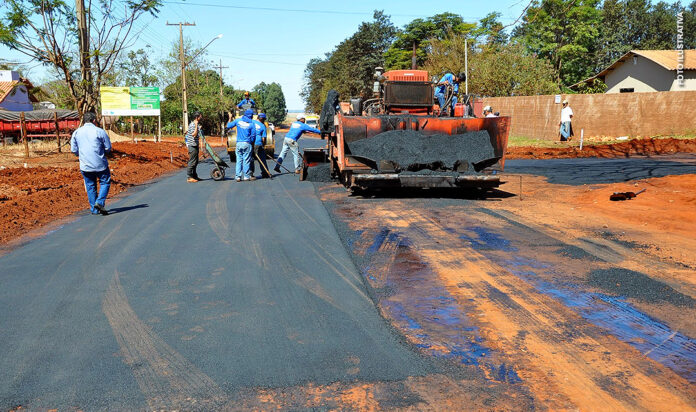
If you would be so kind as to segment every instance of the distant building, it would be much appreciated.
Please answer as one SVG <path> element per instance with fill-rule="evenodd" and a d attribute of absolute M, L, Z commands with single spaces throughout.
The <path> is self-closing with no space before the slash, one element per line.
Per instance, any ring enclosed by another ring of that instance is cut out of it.
<path fill-rule="evenodd" d="M 6 70 L 0 70 L 0 110 L 17 111 L 33 111 L 33 103 L 38 101 L 28 92 L 33 86 L 28 80 L 21 78 L 17 72 Z"/>
<path fill-rule="evenodd" d="M 676 50 L 632 50 L 624 55 L 607 68 L 596 75 L 570 87 L 575 88 L 583 83 L 588 83 L 597 78 L 601 79 L 608 87 L 606 93 L 646 92 L 667 91 L 696 91 L 696 50 L 684 50 L 681 54 Z"/>

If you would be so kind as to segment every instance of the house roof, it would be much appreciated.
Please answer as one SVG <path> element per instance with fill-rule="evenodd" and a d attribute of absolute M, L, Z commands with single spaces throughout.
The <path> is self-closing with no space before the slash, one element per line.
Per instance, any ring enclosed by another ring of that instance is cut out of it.
<path fill-rule="evenodd" d="M 579 85 L 590 81 L 596 78 L 603 78 L 621 64 L 634 56 L 640 56 L 650 60 L 668 70 L 675 71 L 679 63 L 679 55 L 677 50 L 631 50 L 622 56 L 608 67 L 596 75 L 581 81 L 571 86 L 573 88 Z M 683 50 L 684 59 L 683 63 L 683 70 L 696 70 L 696 50 Z"/>
<path fill-rule="evenodd" d="M 25 79 L 17 80 L 7 82 L 0 82 L 0 104 L 9 96 L 16 86 L 20 84 L 24 84 L 27 88 L 30 102 L 38 102 L 38 100 L 31 94 L 31 90 L 33 86 L 29 81 Z"/>

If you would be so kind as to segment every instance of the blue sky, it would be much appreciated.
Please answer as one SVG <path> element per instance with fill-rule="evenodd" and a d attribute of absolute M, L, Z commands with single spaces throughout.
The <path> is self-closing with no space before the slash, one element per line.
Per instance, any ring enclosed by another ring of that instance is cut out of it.
<path fill-rule="evenodd" d="M 178 27 L 165 25 L 181 21 L 195 22 L 197 26 L 184 28 L 184 34 L 200 44 L 205 44 L 218 34 L 223 34 L 223 38 L 215 41 L 208 48 L 208 61 L 214 60 L 210 67 L 217 66 L 221 58 L 223 66 L 229 66 L 222 72 L 225 82 L 239 88 L 249 89 L 262 81 L 281 83 L 289 110 L 304 108 L 299 94 L 305 65 L 312 57 L 321 57 L 354 32 L 362 21 L 369 21 L 375 8 L 385 10 L 396 26 L 401 27 L 415 18 L 429 16 L 448 11 L 462 15 L 468 21 L 476 21 L 494 10 L 502 13 L 502 24 L 509 24 L 519 16 L 528 0 L 452 1 L 439 1 L 405 0 L 376 2 L 355 0 L 348 2 L 267 0 L 263 2 L 249 2 L 217 0 L 188 0 L 166 1 L 157 18 L 145 17 L 136 24 L 141 31 L 133 48 L 138 49 L 150 44 L 151 60 L 155 61 L 170 50 L 172 42 L 178 41 Z M 28 77 L 37 85 L 47 78 L 45 69 L 29 65 Z M 0 58 L 25 62 L 27 58 L 0 45 Z"/>

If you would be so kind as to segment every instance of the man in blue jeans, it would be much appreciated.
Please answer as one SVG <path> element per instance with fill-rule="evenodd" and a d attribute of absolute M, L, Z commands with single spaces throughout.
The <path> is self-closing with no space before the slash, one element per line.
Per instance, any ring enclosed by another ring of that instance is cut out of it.
<path fill-rule="evenodd" d="M 225 130 L 228 130 L 237 127 L 236 156 L 236 172 L 235 177 L 237 182 L 243 181 L 257 180 L 251 175 L 250 166 L 253 147 L 256 137 L 256 129 L 252 119 L 254 110 L 248 109 L 244 112 L 244 116 L 228 123 Z"/>
<path fill-rule="evenodd" d="M 301 172 L 302 158 L 299 152 L 299 146 L 298 141 L 303 133 L 307 132 L 321 135 L 321 130 L 312 127 L 305 124 L 306 119 L 304 115 L 300 114 L 297 117 L 297 121 L 292 123 L 290 129 L 285 137 L 283 147 L 280 154 L 277 159 L 277 163 L 274 169 L 276 172 L 280 172 L 280 165 L 283 163 L 283 159 L 289 150 L 294 156 L 295 173 L 298 174 Z"/>
<path fill-rule="evenodd" d="M 79 157 L 80 170 L 83 176 L 86 190 L 92 214 L 109 215 L 105 206 L 105 201 L 109 191 L 111 179 L 110 172 L 106 155 L 112 149 L 110 140 L 106 132 L 95 125 L 96 115 L 92 112 L 86 112 L 83 117 L 83 125 L 74 132 L 71 139 L 71 151 Z M 99 184 L 99 190 L 97 193 L 97 180 Z"/>

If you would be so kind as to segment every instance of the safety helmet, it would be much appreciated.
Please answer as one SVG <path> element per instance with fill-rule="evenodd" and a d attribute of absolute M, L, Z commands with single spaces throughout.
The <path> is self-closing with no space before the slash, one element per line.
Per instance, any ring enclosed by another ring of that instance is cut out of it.
<path fill-rule="evenodd" d="M 259 113 L 257 117 L 260 119 L 266 119 L 266 114 L 264 113 Z"/>
<path fill-rule="evenodd" d="M 244 96 L 247 97 L 251 94 L 247 91 L 245 93 L 244 91 Z"/>
<path fill-rule="evenodd" d="M 298 114 L 296 117 L 297 120 L 305 119 L 305 115 L 303 114 Z"/>

